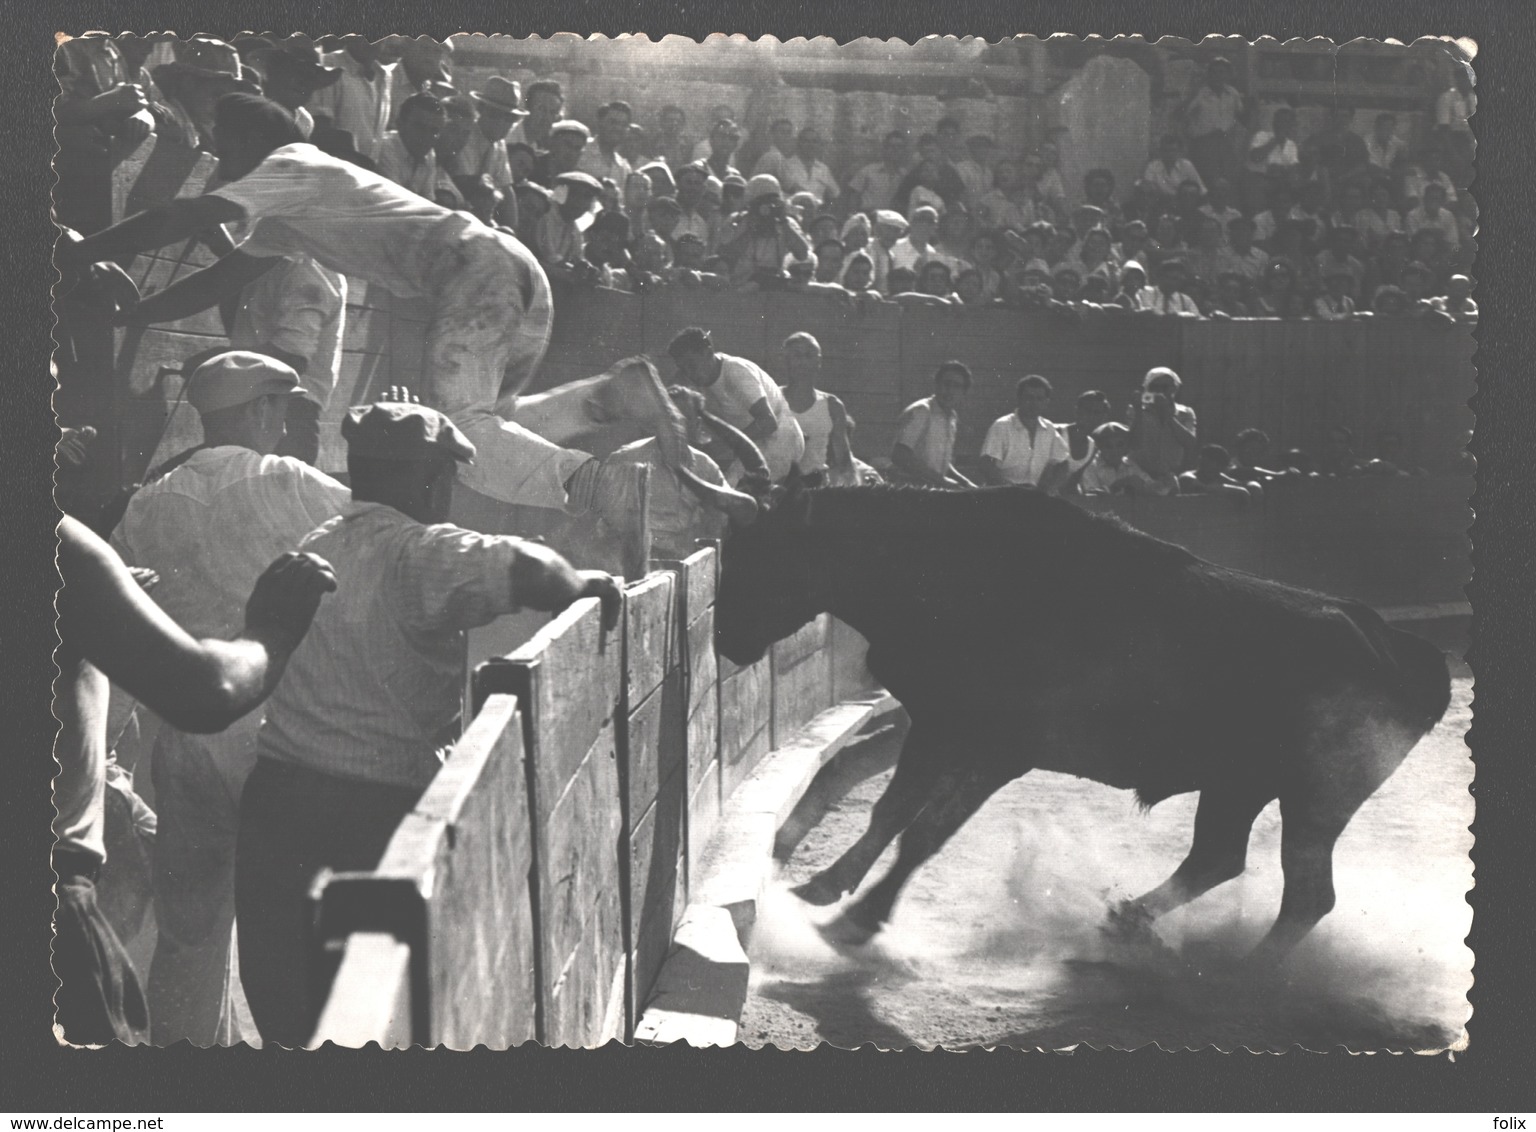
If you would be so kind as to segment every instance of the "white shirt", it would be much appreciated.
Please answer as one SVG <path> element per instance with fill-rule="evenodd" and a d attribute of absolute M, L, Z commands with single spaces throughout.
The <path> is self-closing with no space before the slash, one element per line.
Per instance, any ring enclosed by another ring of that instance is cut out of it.
<path fill-rule="evenodd" d="M 858 191 L 861 209 L 872 213 L 879 209 L 902 209 L 903 203 L 895 200 L 896 191 L 907 173 L 905 169 L 891 169 L 883 161 L 869 164 L 857 171 L 850 182 L 850 188 Z"/>
<path fill-rule="evenodd" d="M 828 464 L 829 446 L 833 425 L 828 396 L 824 391 L 815 390 L 815 399 L 811 407 L 803 413 L 791 409 L 800 425 L 805 439 L 805 452 L 800 465 L 802 472 L 809 474 L 826 468 Z"/>
<path fill-rule="evenodd" d="M 1296 141 L 1292 137 L 1270 151 L 1261 162 L 1249 157 L 1246 162 L 1246 167 L 1249 172 L 1262 173 L 1270 166 L 1292 167 L 1299 164 L 1300 158 Z M 1248 151 L 1271 143 L 1275 136 L 1272 131 L 1259 131 L 1253 135 L 1248 144 Z"/>
<path fill-rule="evenodd" d="M 1407 143 L 1401 138 L 1395 135 L 1389 137 L 1385 143 L 1380 143 L 1373 132 L 1365 138 L 1365 142 L 1368 160 L 1371 165 L 1386 171 L 1391 171 L 1396 161 L 1407 149 Z"/>
<path fill-rule="evenodd" d="M 436 225 L 454 214 L 447 209 L 355 164 L 327 155 L 306 142 L 279 147 L 248 174 L 211 192 L 243 208 L 252 233 L 240 247 L 254 255 L 306 254 L 337 273 L 378 284 L 401 298 L 421 298 L 429 294 L 424 268 L 416 262 Z"/>
<path fill-rule="evenodd" d="M 588 173 L 600 181 L 605 178 L 613 180 L 622 193 L 627 177 L 633 170 L 628 161 L 616 151 L 611 156 L 605 155 L 599 145 L 594 141 L 584 147 L 576 166 L 576 170 Z"/>
<path fill-rule="evenodd" d="M 302 548 L 326 559 L 335 569 L 339 588 L 322 602 L 311 627 L 270 700 L 259 738 L 259 754 L 335 776 L 409 787 L 425 787 L 439 768 L 443 752 L 458 738 L 466 631 L 516 609 L 511 573 L 519 540 L 468 531 L 450 524 L 424 525 L 380 503 L 349 503 L 344 512 L 304 539 Z"/>
<path fill-rule="evenodd" d="M 814 194 L 821 205 L 826 205 L 839 195 L 840 189 L 828 166 L 823 161 L 815 160 L 808 166 L 799 155 L 785 159 L 783 167 L 783 190 L 787 196 L 795 192 L 808 191 Z"/>
<path fill-rule="evenodd" d="M 336 82 L 312 94 L 307 104 L 313 113 L 329 116 L 336 127 L 349 132 L 359 153 L 371 160 L 376 159 L 391 116 L 391 91 L 396 63 L 376 64 L 373 79 L 363 77 L 361 64 L 346 50 L 325 54 L 323 62 L 327 67 L 339 67 L 342 72 Z"/>
<path fill-rule="evenodd" d="M 798 421 L 788 405 L 781 388 L 762 368 L 748 359 L 721 354 L 722 367 L 719 379 L 703 390 L 708 408 L 728 423 L 744 431 L 754 420 L 750 408 L 765 398 L 778 423 L 777 431 L 765 440 L 755 441 L 765 457 L 773 477 L 776 481 L 787 475 L 792 465 L 801 460 L 805 452 L 805 440 Z"/>
<path fill-rule="evenodd" d="M 465 144 L 457 154 L 443 166 L 445 172 L 460 176 L 487 177 L 495 187 L 509 191 L 514 184 L 514 175 L 511 169 L 505 140 L 490 141 L 477 125 L 471 129 Z"/>
<path fill-rule="evenodd" d="M 984 441 L 981 454 L 996 460 L 1003 478 L 1007 483 L 1038 485 L 1047 466 L 1070 460 L 1070 447 L 1061 427 L 1041 417 L 1033 435 L 1016 413 L 1010 413 L 994 422 L 989 428 Z"/>
<path fill-rule="evenodd" d="M 916 247 L 909 236 L 905 236 L 894 243 L 890 250 L 890 268 L 909 268 L 915 271 L 930 258 L 934 257 L 934 250 L 932 244 L 922 250 Z"/>
<path fill-rule="evenodd" d="M 781 188 L 788 189 L 785 185 L 785 163 L 787 159 L 777 146 L 770 146 L 758 159 L 752 170 L 753 176 L 766 174 L 771 175 L 780 181 Z"/>
<path fill-rule="evenodd" d="M 457 191 L 445 172 L 440 171 L 435 152 L 430 150 L 420 159 L 410 153 L 396 131 L 388 131 L 381 144 L 377 160 L 379 173 L 400 185 L 430 200 L 437 200 L 437 192 L 444 191 L 457 197 Z"/>
<path fill-rule="evenodd" d="M 953 458 L 959 416 L 940 405 L 934 396 L 920 400 L 907 407 L 900 419 L 895 443 L 903 445 L 910 449 L 924 466 L 939 474 L 947 474 Z"/>

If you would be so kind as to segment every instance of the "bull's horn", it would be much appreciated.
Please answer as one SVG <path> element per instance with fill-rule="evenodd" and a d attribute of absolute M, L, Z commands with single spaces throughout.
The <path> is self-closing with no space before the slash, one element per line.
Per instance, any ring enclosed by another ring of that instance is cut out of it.
<path fill-rule="evenodd" d="M 758 513 L 758 505 L 752 497 L 725 487 L 705 481 L 690 469 L 678 468 L 675 472 L 681 480 L 701 501 L 725 514 L 734 526 L 748 526 L 755 520 Z"/>
<path fill-rule="evenodd" d="M 758 476 L 771 480 L 772 476 L 766 460 L 759 448 L 744 432 L 704 409 L 701 413 L 701 419 L 717 437 L 726 443 L 749 476 Z"/>

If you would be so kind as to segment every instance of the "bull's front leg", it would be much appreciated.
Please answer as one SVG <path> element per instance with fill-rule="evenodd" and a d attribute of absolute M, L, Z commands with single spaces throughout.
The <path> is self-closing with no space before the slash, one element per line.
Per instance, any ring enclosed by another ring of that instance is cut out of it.
<path fill-rule="evenodd" d="M 898 834 L 909 825 L 933 795 L 940 780 L 940 748 L 932 736 L 930 728 L 914 723 L 904 745 L 892 780 L 872 809 L 870 823 L 865 833 L 830 866 L 793 890 L 796 895 L 814 905 L 823 906 L 835 903 L 845 894 L 857 888 L 876 861 Z M 950 774 L 950 790 L 959 778 Z"/>

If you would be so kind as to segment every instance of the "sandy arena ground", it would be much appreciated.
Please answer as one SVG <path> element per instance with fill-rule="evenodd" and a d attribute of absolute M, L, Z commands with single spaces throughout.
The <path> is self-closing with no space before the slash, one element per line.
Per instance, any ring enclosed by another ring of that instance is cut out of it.
<path fill-rule="evenodd" d="M 1450 712 L 1350 823 L 1335 852 L 1336 907 L 1276 975 L 1259 979 L 1237 962 L 1274 920 L 1281 892 L 1278 806 L 1267 808 L 1254 826 L 1246 874 L 1158 922 L 1159 945 L 1114 945 L 1098 930 L 1108 902 L 1148 890 L 1171 873 L 1187 851 L 1197 796 L 1175 797 L 1142 815 L 1131 794 L 1063 775 L 1036 771 L 1002 789 L 907 885 L 888 930 L 858 953 L 840 954 L 822 941 L 813 924 L 837 913 L 798 902 L 787 890 L 829 863 L 865 829 L 869 809 L 889 780 L 889 771 L 861 784 L 806 837 L 761 910 L 752 942 L 753 984 L 739 1036 L 748 1045 L 811 1049 L 823 1041 L 845 1048 L 871 1042 L 882 1048 L 1008 1046 L 1059 1049 L 1079 1044 L 1131 1048 L 1154 1042 L 1166 1048 L 1441 1049 L 1460 1040 L 1468 1016 L 1472 955 L 1463 942 L 1470 927 L 1472 765 L 1464 738 L 1471 721 L 1471 679 L 1460 667 Z M 895 853 L 893 845 L 865 883 L 881 876 Z"/>

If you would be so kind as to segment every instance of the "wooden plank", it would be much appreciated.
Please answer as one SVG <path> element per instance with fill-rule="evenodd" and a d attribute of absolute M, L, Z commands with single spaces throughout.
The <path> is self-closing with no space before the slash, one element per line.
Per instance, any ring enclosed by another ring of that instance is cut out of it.
<path fill-rule="evenodd" d="M 724 795 L 728 797 L 735 784 L 750 768 L 746 768 L 733 776 L 730 769 L 744 762 L 759 737 L 766 743 L 770 737 L 772 690 L 771 660 L 766 656 L 757 662 L 720 679 L 720 761 L 725 772 Z"/>
<path fill-rule="evenodd" d="M 714 645 L 714 609 L 709 607 L 704 613 L 687 625 L 687 671 L 689 679 L 689 713 L 695 712 L 705 699 L 715 696 L 723 665 L 729 665 L 729 661 L 717 654 Z"/>
<path fill-rule="evenodd" d="M 773 680 L 771 741 L 774 748 L 782 746 L 808 721 L 832 704 L 832 654 L 829 646 L 817 651 L 786 671 L 775 670 Z"/>
<path fill-rule="evenodd" d="M 711 763 L 697 781 L 690 780 L 687 827 L 688 886 L 691 894 L 700 876 L 699 867 L 704 858 L 705 848 L 718 827 L 721 813 L 720 768 L 718 763 Z"/>
<path fill-rule="evenodd" d="M 676 651 L 678 621 L 675 615 L 676 599 L 676 576 L 669 572 L 658 572 L 626 588 L 625 615 L 625 684 L 631 709 L 659 688 L 667 672 L 681 662 Z"/>
<path fill-rule="evenodd" d="M 682 624 L 693 624 L 714 602 L 717 583 L 718 554 L 713 548 L 702 548 L 682 561 L 659 561 L 655 568 L 678 574 L 677 594 L 679 603 L 678 618 Z"/>
<path fill-rule="evenodd" d="M 817 652 L 827 647 L 830 637 L 830 614 L 821 614 L 788 637 L 773 644 L 771 650 L 775 675 L 788 671 Z"/>
<path fill-rule="evenodd" d="M 636 924 L 648 914 L 670 914 L 678 888 L 684 879 L 677 871 L 677 863 L 686 845 L 686 777 L 680 769 L 666 780 L 655 801 L 637 822 L 629 844 L 629 877 L 631 914 Z"/>
<path fill-rule="evenodd" d="M 411 1044 L 411 948 L 387 932 L 357 932 L 347 937 L 341 963 L 309 1048 L 319 1048 L 327 1043 L 346 1048 L 360 1048 L 374 1041 L 383 1049 L 408 1048 Z"/>
<path fill-rule="evenodd" d="M 682 699 L 683 689 L 681 672 L 674 671 L 660 689 L 656 689 L 628 718 L 627 811 L 633 821 L 655 800 L 659 784 L 685 765 L 687 757 L 687 732 Z"/>
<path fill-rule="evenodd" d="M 720 721 L 718 700 L 712 684 L 710 694 L 694 709 L 687 722 L 687 753 L 689 781 L 696 787 L 713 768 L 717 767 L 719 759 Z"/>

